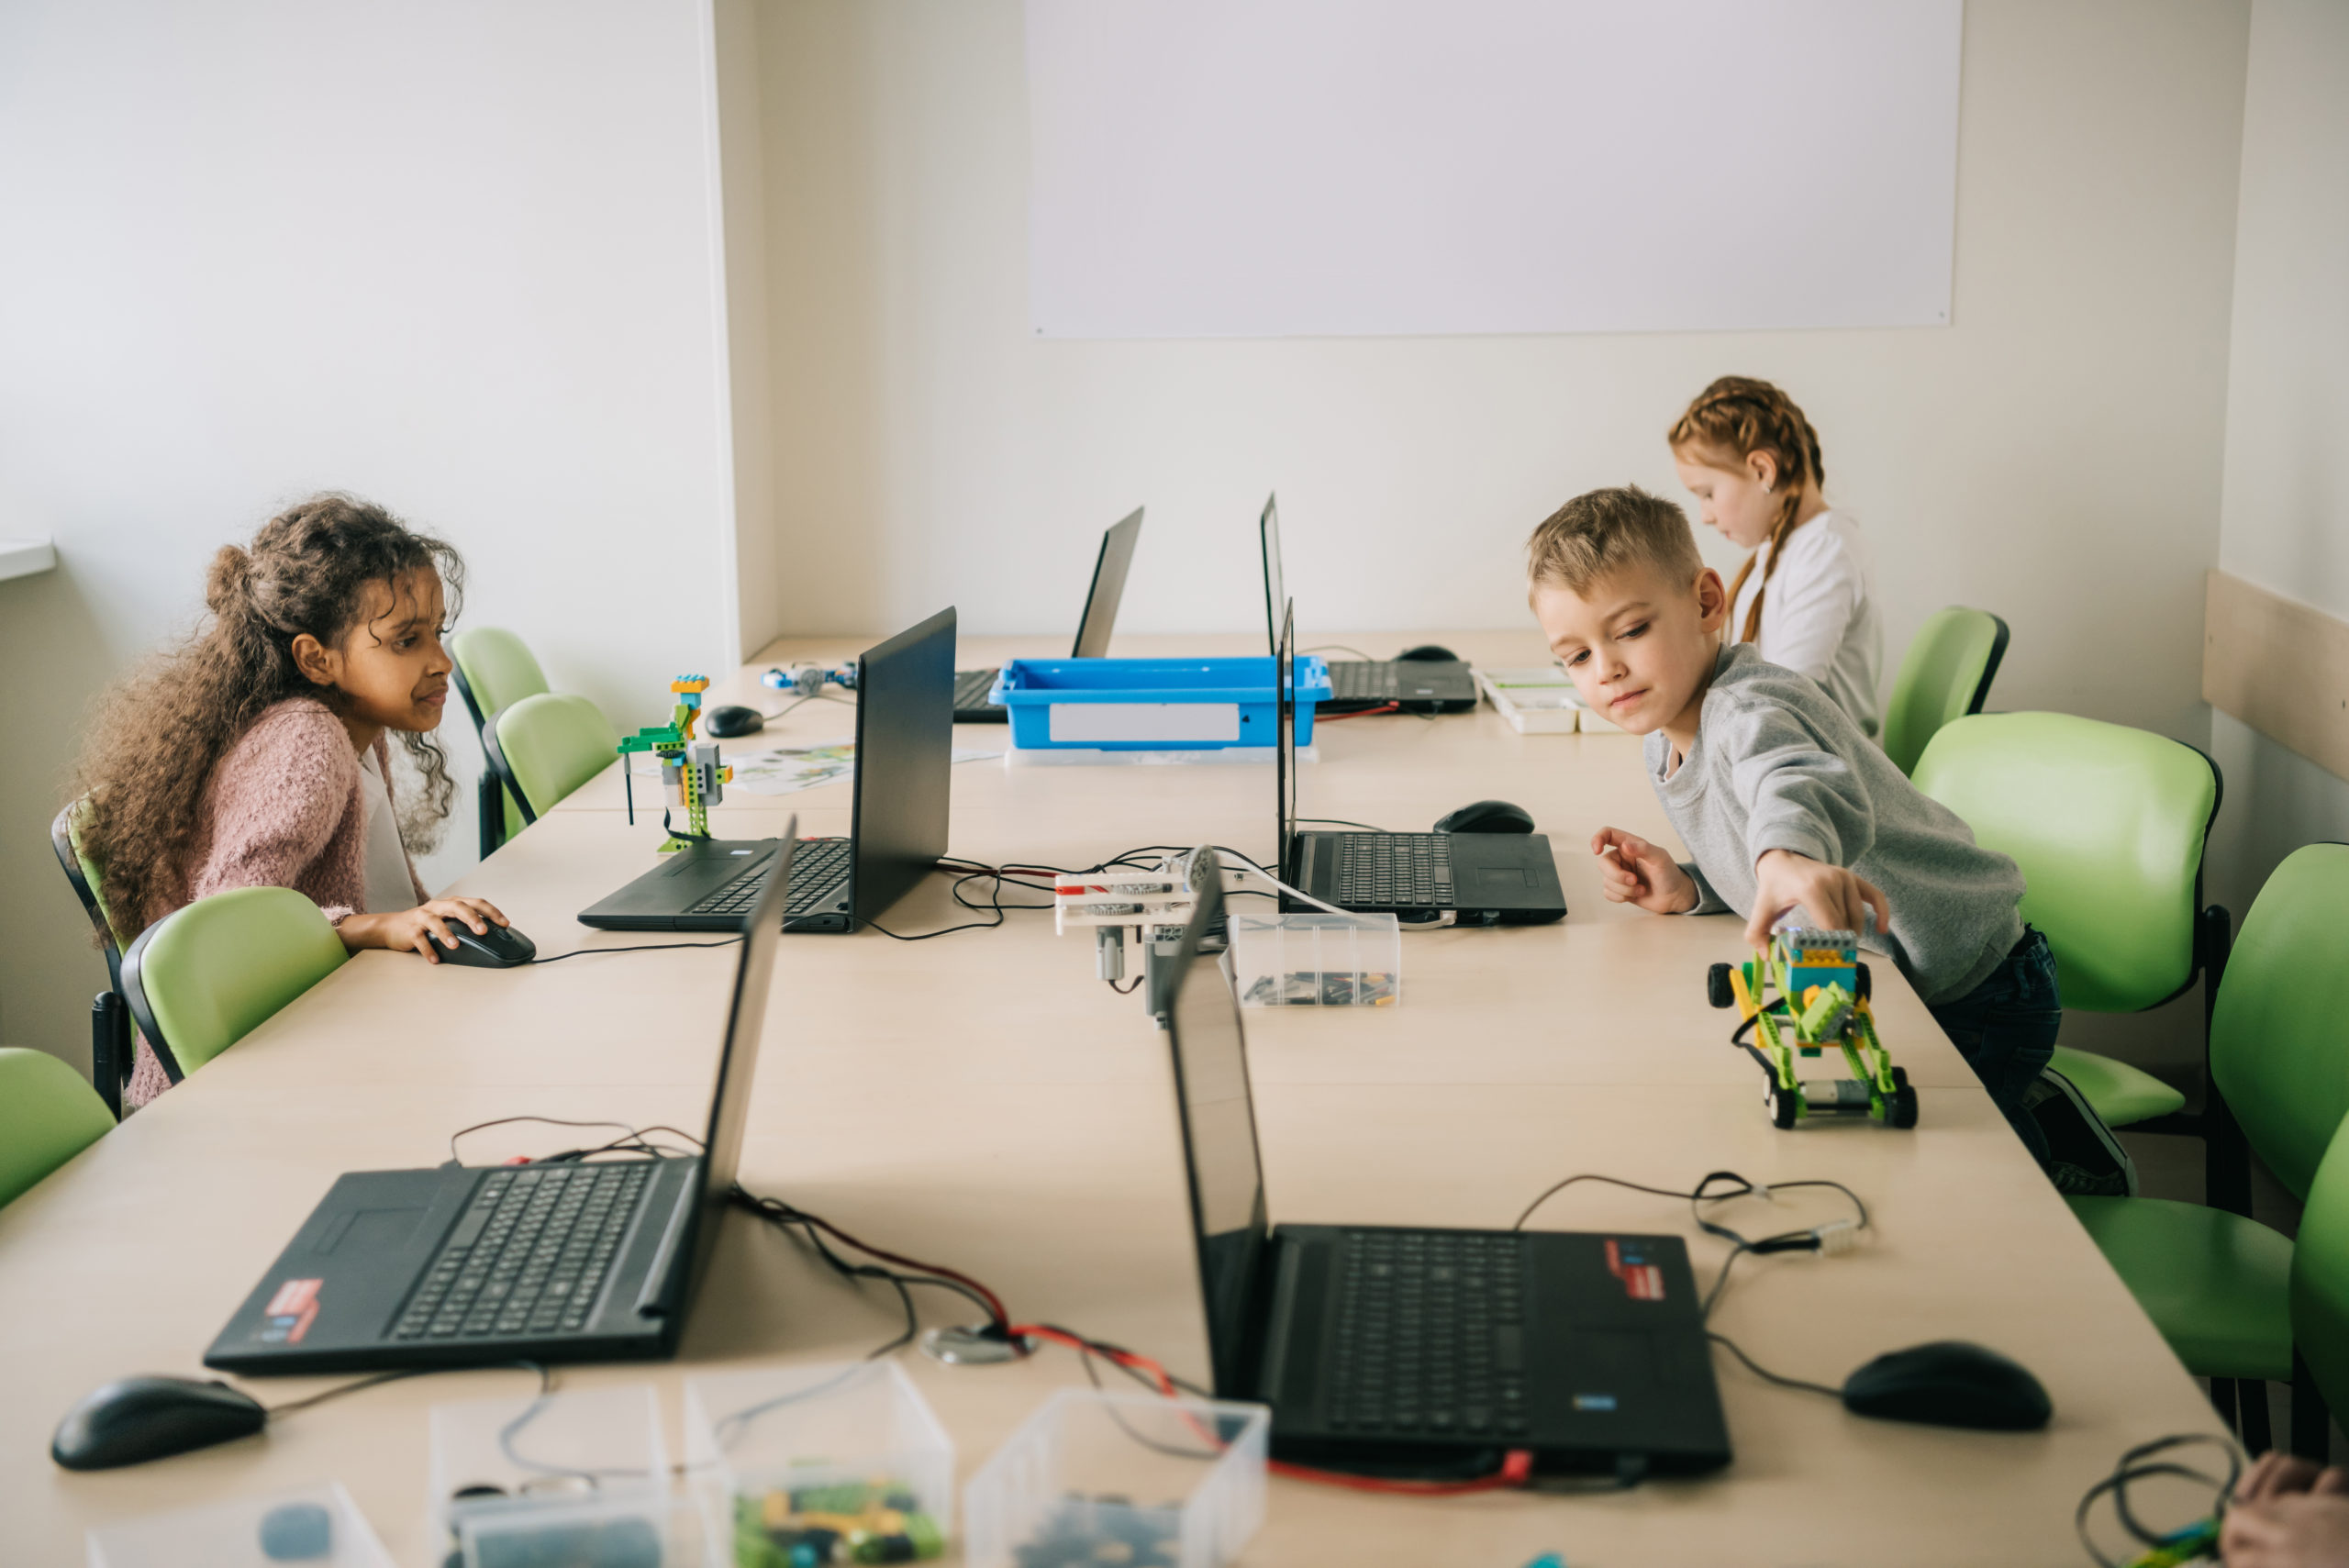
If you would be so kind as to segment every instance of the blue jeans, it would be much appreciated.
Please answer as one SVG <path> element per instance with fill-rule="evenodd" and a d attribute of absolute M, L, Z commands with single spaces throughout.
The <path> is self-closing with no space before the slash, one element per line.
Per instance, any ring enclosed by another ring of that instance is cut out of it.
<path fill-rule="evenodd" d="M 2044 1166 L 2050 1157 L 2044 1133 L 2023 1108 L 2023 1096 L 2047 1065 L 2059 1033 L 2062 1011 L 2055 962 L 2043 935 L 2027 925 L 2023 937 L 1993 972 L 1970 993 L 1952 1002 L 1928 1006 L 1931 1013 L 1970 1065 L 2029 1151 Z"/>

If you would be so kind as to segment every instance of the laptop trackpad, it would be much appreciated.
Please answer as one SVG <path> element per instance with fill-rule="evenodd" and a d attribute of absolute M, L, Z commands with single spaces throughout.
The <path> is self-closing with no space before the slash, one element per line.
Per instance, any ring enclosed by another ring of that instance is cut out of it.
<path fill-rule="evenodd" d="M 359 1209 L 347 1212 L 333 1221 L 311 1251 L 324 1254 L 347 1245 L 359 1253 L 385 1253 L 406 1245 L 427 1210 L 419 1207 Z"/>
<path fill-rule="evenodd" d="M 1521 891 L 1531 885 L 1531 878 L 1521 866 L 1484 866 L 1474 868 L 1474 884 L 1480 889 Z"/>

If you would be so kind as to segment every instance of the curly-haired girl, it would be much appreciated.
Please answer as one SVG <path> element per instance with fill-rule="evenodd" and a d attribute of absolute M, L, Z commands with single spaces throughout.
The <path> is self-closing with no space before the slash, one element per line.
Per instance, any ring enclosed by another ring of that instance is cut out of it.
<path fill-rule="evenodd" d="M 480 898 L 428 899 L 407 853 L 430 845 L 454 793 L 443 753 L 429 737 L 441 719 L 452 667 L 440 639 L 462 584 L 462 562 L 446 543 L 411 530 L 383 508 L 348 496 L 323 494 L 266 522 L 247 549 L 225 546 L 212 561 L 206 596 L 211 617 L 190 640 L 132 675 L 106 698 L 81 765 L 79 832 L 99 867 L 108 908 L 145 928 L 194 900 L 238 886 L 283 885 L 306 894 L 321 906 L 350 949 L 408 950 L 439 962 L 435 941 L 454 947 L 446 921 L 461 918 L 477 933 L 507 918 Z M 402 811 L 392 792 L 386 733 L 395 733 L 423 777 L 422 798 Z M 160 1064 L 142 1040 L 127 1099 L 141 1106 L 169 1085 Z"/>
<path fill-rule="evenodd" d="M 1715 381 L 1697 397 L 1666 434 L 1679 478 L 1699 500 L 1701 519 L 1751 553 L 1731 585 L 1730 641 L 1754 642 L 1762 659 L 1813 678 L 1872 738 L 1881 727 L 1877 694 L 1883 636 L 1866 544 L 1854 519 L 1825 502 L 1820 439 L 1799 407 L 1777 387 L 1758 379 L 1729 375 Z"/>

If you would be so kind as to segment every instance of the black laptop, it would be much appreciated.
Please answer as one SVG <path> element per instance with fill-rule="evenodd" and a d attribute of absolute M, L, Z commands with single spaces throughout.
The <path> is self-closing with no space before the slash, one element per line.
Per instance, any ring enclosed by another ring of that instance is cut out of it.
<path fill-rule="evenodd" d="M 1155 970 L 1152 1006 L 1168 1041 L 1186 1151 L 1202 1297 L 1218 1398 L 1262 1401 L 1272 1408 L 1271 1451 L 1293 1462 L 1402 1474 L 1497 1467 L 1501 1451 L 1531 1449 L 1539 1471 L 1611 1471 L 1620 1477 L 1718 1469 L 1731 1458 L 1695 1282 L 1684 1243 L 1678 1236 L 1269 1224 L 1240 1009 L 1218 962 L 1197 957 L 1202 935 L 1221 912 L 1220 874 L 1206 850 L 1193 879 L 1201 891 L 1174 961 Z"/>
<path fill-rule="evenodd" d="M 1284 606 L 1276 643 L 1279 679 L 1275 752 L 1278 848 L 1283 881 L 1325 903 L 1364 913 L 1393 912 L 1407 919 L 1424 920 L 1450 911 L 1462 925 L 1536 924 L 1563 919 L 1567 908 L 1552 850 L 1544 834 L 1299 831 L 1296 813 L 1297 772 L 1295 753 L 1293 609 Z M 1312 906 L 1283 894 L 1284 910 L 1308 910 Z"/>
<path fill-rule="evenodd" d="M 613 1158 L 582 1162 L 347 1173 L 339 1179 L 208 1350 L 206 1365 L 239 1373 L 317 1373 L 495 1362 L 664 1358 L 674 1351 L 735 1180 L 795 846 L 790 838 L 780 840 L 774 873 L 746 918 L 702 1156 Z"/>
<path fill-rule="evenodd" d="M 952 683 L 957 612 L 951 608 L 866 651 L 860 659 L 851 836 L 800 840 L 784 930 L 844 933 L 879 916 L 931 870 L 947 847 L 952 749 Z M 774 864 L 779 841 L 708 840 L 661 856 L 662 862 L 577 917 L 587 927 L 624 930 L 729 930 L 736 928 Z"/>
<path fill-rule="evenodd" d="M 1320 711 L 1347 712 L 1390 706 L 1420 713 L 1470 712 L 1478 705 L 1478 692 L 1470 665 L 1462 661 L 1402 659 L 1392 661 L 1333 661 L 1327 663 L 1333 695 L 1318 705 Z M 1281 618 L 1287 606 L 1275 497 L 1269 495 L 1260 517 L 1260 539 L 1266 594 L 1269 651 L 1277 657 Z"/>
<path fill-rule="evenodd" d="M 1106 658 L 1145 509 L 1139 507 L 1104 533 L 1090 587 L 1073 649 L 1072 658 Z M 1008 722 L 1008 708 L 986 700 L 1000 671 L 991 669 L 954 673 L 954 722 Z"/>

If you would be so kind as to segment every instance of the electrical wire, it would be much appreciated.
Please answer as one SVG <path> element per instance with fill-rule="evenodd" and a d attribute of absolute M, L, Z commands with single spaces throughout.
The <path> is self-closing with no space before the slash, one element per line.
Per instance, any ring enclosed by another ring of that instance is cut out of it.
<path fill-rule="evenodd" d="M 1297 655 L 1303 655 L 1332 651 L 1350 653 L 1366 662 L 1380 662 L 1369 654 L 1358 649 L 1346 645 L 1317 645 L 1319 646 L 1294 651 Z"/>
<path fill-rule="evenodd" d="M 1306 823 L 1332 824 L 1359 829 L 1376 834 L 1391 834 L 1393 830 L 1346 819 L 1298 817 L 1295 821 Z"/>
<path fill-rule="evenodd" d="M 2111 1473 L 2087 1490 L 2076 1510 L 2075 1526 L 2082 1546 L 2100 1568 L 2124 1568 L 2124 1563 L 2153 1562 L 2179 1563 L 2215 1554 L 2220 1529 L 2243 1469 L 2243 1455 L 2232 1441 L 2210 1433 L 2172 1434 L 2126 1450 Z M 2163 1475 L 2189 1480 L 2212 1487 L 2213 1496 L 2210 1516 L 2180 1529 L 2161 1532 L 2148 1528 L 2132 1512 L 2127 1496 L 2129 1485 Z M 2089 1532 L 2089 1518 L 2099 1498 L 2111 1496 L 2116 1519 L 2148 1556 L 2123 1560 L 2107 1556 Z M 2197 1444 L 2220 1448 L 2228 1464 L 2223 1479 L 2162 1455 Z"/>
<path fill-rule="evenodd" d="M 1388 702 L 1376 706 L 1339 712 L 1323 713 L 1317 715 L 1317 723 L 1325 724 L 1345 719 L 1390 715 L 1402 711 L 1402 704 L 1395 702 Z"/>
<path fill-rule="evenodd" d="M 607 953 L 719 948 L 739 945 L 743 939 L 738 936 L 714 941 L 677 942 L 655 944 L 634 944 L 623 946 L 580 949 L 559 954 L 536 957 L 525 962 L 529 964 L 546 964 L 583 956 Z"/>

